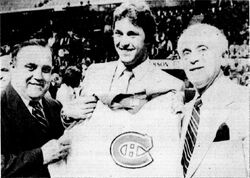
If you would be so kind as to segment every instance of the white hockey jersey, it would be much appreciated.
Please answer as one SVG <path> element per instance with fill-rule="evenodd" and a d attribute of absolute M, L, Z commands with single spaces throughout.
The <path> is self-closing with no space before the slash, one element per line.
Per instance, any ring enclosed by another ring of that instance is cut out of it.
<path fill-rule="evenodd" d="M 72 138 L 72 150 L 66 161 L 61 161 L 48 166 L 51 177 L 179 177 L 182 173 L 180 170 L 180 157 L 178 149 L 179 140 L 178 131 L 178 120 L 171 111 L 170 102 L 162 97 L 157 97 L 143 106 L 137 114 L 131 114 L 124 110 L 120 110 L 114 111 L 99 101 L 91 119 L 75 126 L 69 131 Z"/>

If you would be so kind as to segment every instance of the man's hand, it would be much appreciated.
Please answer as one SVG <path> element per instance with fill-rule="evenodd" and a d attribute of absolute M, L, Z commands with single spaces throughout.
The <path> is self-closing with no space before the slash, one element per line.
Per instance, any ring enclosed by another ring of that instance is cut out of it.
<path fill-rule="evenodd" d="M 184 105 L 183 97 L 183 93 L 179 92 L 178 92 L 174 94 L 171 99 L 171 110 L 173 114 L 178 114 L 183 113 Z"/>
<path fill-rule="evenodd" d="M 44 161 L 43 164 L 49 164 L 60 160 L 66 158 L 69 153 L 71 147 L 71 143 L 69 138 L 67 134 L 64 134 L 62 137 L 57 140 L 54 139 L 49 141 L 45 144 L 43 145 L 41 149 L 42 149 L 43 157 Z"/>
<path fill-rule="evenodd" d="M 176 93 L 172 96 L 171 103 L 171 112 L 176 116 L 175 118 L 177 119 L 178 123 L 179 137 L 181 136 L 182 124 L 183 124 L 184 114 L 184 94 L 182 92 L 178 92 Z"/>
<path fill-rule="evenodd" d="M 94 96 L 81 96 L 77 98 L 63 106 L 63 114 L 67 116 L 68 117 L 78 120 L 81 119 L 87 119 L 91 117 L 94 110 L 96 106 L 97 100 L 98 99 Z"/>

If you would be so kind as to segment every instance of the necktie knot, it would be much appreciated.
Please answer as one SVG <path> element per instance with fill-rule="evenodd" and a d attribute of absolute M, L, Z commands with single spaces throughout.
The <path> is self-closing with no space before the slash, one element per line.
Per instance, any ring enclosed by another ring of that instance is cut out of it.
<path fill-rule="evenodd" d="M 47 119 L 45 117 L 42 106 L 41 105 L 38 101 L 32 101 L 32 99 L 29 103 L 29 104 L 32 108 L 32 114 L 36 120 L 38 122 L 41 129 L 44 133 L 46 133 L 48 128 L 48 124 L 49 126 Z"/>
<path fill-rule="evenodd" d="M 134 76 L 133 72 L 131 70 L 125 69 L 123 72 L 123 76 L 127 78 L 129 80 Z"/>
<path fill-rule="evenodd" d="M 114 87 L 113 88 L 114 93 L 121 94 L 119 93 L 127 94 L 131 79 L 133 76 L 133 72 L 127 69 L 125 69 L 120 75 L 118 79 L 113 83 Z"/>
<path fill-rule="evenodd" d="M 200 96 L 196 99 L 194 106 L 196 109 L 201 107 L 203 103 L 202 104 L 202 100 Z"/>
<path fill-rule="evenodd" d="M 33 108 L 38 109 L 42 109 L 42 107 L 40 103 L 38 102 L 40 101 L 35 101 L 31 100 L 29 103 L 29 105 Z"/>

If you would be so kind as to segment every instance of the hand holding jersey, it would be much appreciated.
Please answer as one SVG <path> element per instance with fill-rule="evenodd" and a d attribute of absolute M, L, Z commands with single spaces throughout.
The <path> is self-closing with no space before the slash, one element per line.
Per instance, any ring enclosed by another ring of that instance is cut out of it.
<path fill-rule="evenodd" d="M 178 176 L 178 168 L 180 160 L 178 156 L 178 123 L 170 109 L 165 109 L 171 107 L 171 103 L 165 101 L 171 101 L 171 94 L 158 97 L 145 104 L 136 114 L 131 114 L 124 110 L 112 110 L 101 102 L 98 102 L 97 106 L 90 120 L 80 123 L 69 131 L 72 135 L 72 151 L 68 157 L 66 162 L 62 161 L 58 163 L 49 166 L 49 170 L 52 177 L 79 177 L 83 176 L 92 177 L 108 177 L 112 176 L 117 177 L 167 177 L 169 176 L 174 177 Z"/>
<path fill-rule="evenodd" d="M 84 94 L 87 96 L 94 94 L 100 99 L 97 105 L 90 120 L 86 120 L 76 126 L 70 131 L 72 135 L 72 151 L 66 162 L 62 162 L 48 166 L 52 177 L 128 177 L 178 177 L 178 165 L 180 165 L 180 159 L 178 155 L 178 121 L 171 107 L 176 93 L 181 89 L 182 82 L 170 75 L 154 67 L 150 62 L 148 56 L 148 52 L 150 45 L 154 40 L 155 24 L 154 18 L 149 8 L 145 2 L 136 1 L 128 3 L 124 3 L 115 10 L 114 15 L 114 45 L 119 57 L 118 61 L 111 62 L 100 64 L 94 64 L 89 67 L 84 80 Z"/>

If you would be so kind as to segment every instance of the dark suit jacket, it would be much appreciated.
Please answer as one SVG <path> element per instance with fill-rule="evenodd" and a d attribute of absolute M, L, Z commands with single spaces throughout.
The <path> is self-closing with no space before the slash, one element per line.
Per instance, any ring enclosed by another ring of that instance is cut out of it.
<path fill-rule="evenodd" d="M 60 103 L 50 98 L 43 98 L 42 102 L 44 109 L 45 115 L 49 123 L 49 129 L 47 133 L 42 132 L 39 126 L 37 121 L 32 116 L 20 97 L 13 87 L 9 84 L 5 90 L 1 94 L 1 173 L 2 177 L 49 177 L 47 166 L 43 166 L 43 158 L 41 148 L 42 144 L 43 145 L 50 140 L 58 138 L 63 134 L 63 127 L 61 123 L 60 117 L 60 113 L 62 106 Z"/>

